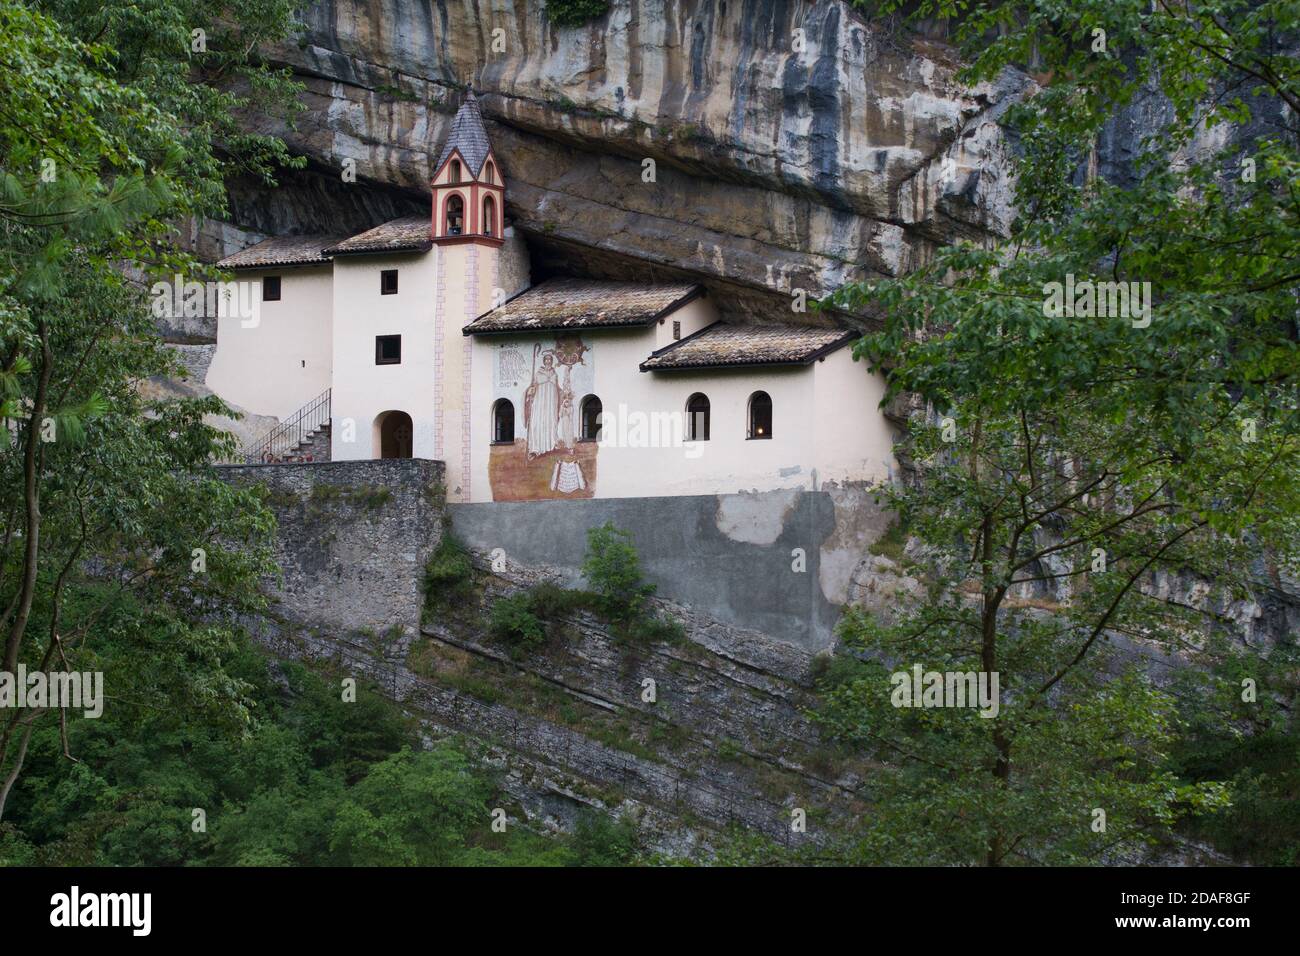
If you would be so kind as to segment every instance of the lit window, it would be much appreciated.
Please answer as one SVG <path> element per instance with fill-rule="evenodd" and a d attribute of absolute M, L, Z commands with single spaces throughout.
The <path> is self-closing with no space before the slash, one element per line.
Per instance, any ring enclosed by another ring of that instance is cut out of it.
<path fill-rule="evenodd" d="M 770 439 L 772 435 L 772 402 L 770 396 L 765 392 L 759 391 L 752 394 L 749 401 L 749 418 L 748 439 Z"/>

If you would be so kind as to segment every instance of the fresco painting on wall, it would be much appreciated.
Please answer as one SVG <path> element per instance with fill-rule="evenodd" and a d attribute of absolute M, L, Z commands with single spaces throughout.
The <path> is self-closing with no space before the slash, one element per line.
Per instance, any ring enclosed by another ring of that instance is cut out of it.
<path fill-rule="evenodd" d="M 597 442 L 580 440 L 579 413 L 582 399 L 593 391 L 594 373 L 591 348 L 577 335 L 563 335 L 550 341 L 510 342 L 497 345 L 493 362 L 494 400 L 509 399 L 516 411 L 515 441 L 508 444 L 494 443 L 490 449 L 489 475 L 494 501 L 593 497 L 596 474 Z"/>

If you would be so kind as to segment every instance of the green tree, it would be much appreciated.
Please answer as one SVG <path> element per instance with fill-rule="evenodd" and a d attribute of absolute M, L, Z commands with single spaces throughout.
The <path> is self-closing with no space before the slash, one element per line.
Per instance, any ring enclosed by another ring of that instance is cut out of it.
<path fill-rule="evenodd" d="M 487 800 L 492 790 L 475 771 L 467 756 L 459 750 L 446 745 L 419 754 L 406 748 L 371 769 L 367 777 L 355 787 L 337 813 L 330 840 L 330 849 L 344 864 L 380 866 L 448 865 L 454 862 L 475 829 L 486 829 L 490 822 Z"/>
<path fill-rule="evenodd" d="M 258 65 L 257 43 L 282 37 L 290 27 L 288 4 L 254 0 L 218 4 L 165 0 L 145 6 L 65 2 L 0 4 L 0 169 L 0 436 L 0 632 L 4 643 L 2 669 L 96 669 L 95 646 L 123 594 L 131 593 L 151 608 L 150 635 L 166 633 L 182 651 L 105 674 L 110 699 L 168 700 L 179 687 L 192 692 L 183 705 L 246 726 L 245 688 L 221 671 L 215 649 L 228 622 L 259 607 L 257 579 L 270 571 L 271 516 L 252 492 L 233 489 L 215 477 L 208 463 L 231 450 L 231 439 L 205 424 L 205 416 L 229 411 L 218 400 L 153 400 L 146 384 L 151 378 L 180 376 L 180 368 L 154 331 L 132 274 L 197 272 L 196 264 L 176 247 L 175 221 L 224 211 L 224 177 L 241 171 L 265 175 L 287 155 L 281 142 L 237 132 L 235 111 L 250 102 L 286 102 L 291 90 L 284 77 Z M 0 720 L 0 819 L 25 763 L 33 732 L 41 722 L 58 721 L 65 740 L 72 715 L 47 709 L 12 708 Z M 207 29 L 205 53 L 192 44 L 193 29 Z"/>
<path fill-rule="evenodd" d="M 926 598 L 888 625 L 856 612 L 843 622 L 844 643 L 863 656 L 859 672 L 827 689 L 824 718 L 833 733 L 869 748 L 888 763 L 873 787 L 880 808 L 853 851 L 865 859 L 942 862 L 1083 862 L 1115 859 L 1167 834 L 1181 816 L 1220 808 L 1228 799 L 1220 778 L 1183 780 L 1169 756 L 1184 728 L 1175 686 L 1156 686 L 1132 648 L 1218 665 L 1244 654 L 1226 642 L 1206 643 L 1214 598 L 1255 592 L 1300 555 L 1300 430 L 1295 289 L 1300 272 L 1300 184 L 1295 146 L 1296 64 L 1279 39 L 1296 36 L 1297 4 L 1226 2 L 1186 7 L 1134 2 L 956 4 L 937 0 L 918 12 L 945 21 L 971 63 L 966 79 L 987 79 L 1014 65 L 1040 72 L 1046 85 L 1008 118 L 1020 145 L 1016 224 L 1005 242 L 949 247 L 905 278 L 852 285 L 832 298 L 837 305 L 878 310 L 884 330 L 861 340 L 855 353 L 886 373 L 889 402 L 912 398 L 920 411 L 906 443 L 918 480 L 885 493 L 933 571 Z M 998 673 L 1002 698 L 996 718 L 967 709 L 893 707 L 890 674 L 917 666 L 925 671 Z M 1115 115 L 1149 94 L 1167 103 L 1166 119 L 1145 138 L 1128 177 L 1113 183 L 1076 174 Z M 1054 307 L 1061 286 L 1086 282 L 1151 283 L 1151 312 Z M 1196 139 L 1206 127 L 1224 126 L 1227 148 L 1202 149 Z M 1294 688 L 1274 682 L 1260 693 L 1294 695 Z M 1209 592 L 1199 608 L 1181 596 Z"/>
<path fill-rule="evenodd" d="M 619 619 L 631 618 L 644 609 L 647 599 L 653 595 L 655 587 L 645 582 L 638 555 L 630 532 L 607 523 L 587 530 L 587 551 L 581 569 L 592 592 L 600 597 L 605 612 Z"/>

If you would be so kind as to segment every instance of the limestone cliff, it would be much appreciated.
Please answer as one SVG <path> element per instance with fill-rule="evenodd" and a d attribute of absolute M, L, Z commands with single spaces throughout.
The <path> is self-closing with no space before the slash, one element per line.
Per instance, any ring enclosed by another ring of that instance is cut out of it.
<path fill-rule="evenodd" d="M 463 87 L 477 90 L 507 179 L 508 215 L 529 240 L 536 271 L 557 268 L 592 274 L 686 275 L 709 284 L 730 307 L 754 315 L 786 310 L 791 288 L 822 294 L 853 278 L 903 272 L 940 242 L 1006 230 L 1011 192 L 999 115 L 1030 85 L 1023 76 L 969 90 L 956 83 L 951 53 L 942 45 L 868 21 L 852 4 L 751 0 L 612 0 L 607 14 L 579 27 L 559 27 L 549 21 L 544 0 L 320 0 L 306 8 L 301 38 L 270 53 L 303 81 L 305 110 L 291 130 L 260 116 L 247 116 L 248 125 L 280 133 L 312 166 L 273 192 L 235 183 L 232 224 L 205 226 L 201 243 L 210 255 L 264 234 L 357 229 L 425 205 L 430 167 Z M 656 161 L 655 183 L 642 180 L 647 158 Z M 342 181 L 346 162 L 355 162 L 356 183 Z"/>

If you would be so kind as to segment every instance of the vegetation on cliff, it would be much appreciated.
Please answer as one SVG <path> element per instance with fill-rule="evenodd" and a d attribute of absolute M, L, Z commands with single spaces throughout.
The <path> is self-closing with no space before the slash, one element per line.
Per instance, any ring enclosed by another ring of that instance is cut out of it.
<path fill-rule="evenodd" d="M 1227 0 L 1190 7 L 1111 1 L 922 4 L 921 14 L 944 20 L 971 63 L 967 80 L 991 79 L 1009 65 L 1032 68 L 1046 86 L 1007 117 L 1019 140 L 1017 208 L 1021 211 L 1007 242 L 943 249 L 926 265 L 897 280 L 850 286 L 834 296 L 835 304 L 879 310 L 884 331 L 862 339 L 856 353 L 887 373 L 890 399 L 906 392 L 923 398 L 930 414 L 911 431 L 918 481 L 887 493 L 935 569 L 929 600 L 890 626 L 850 613 L 843 638 L 871 659 L 827 691 L 826 725 L 837 735 L 879 755 L 890 768 L 874 784 L 882 808 L 849 856 L 902 862 L 1099 863 L 1139 855 L 1147 843 L 1167 837 L 1181 818 L 1224 810 L 1238 800 L 1284 833 L 1265 858 L 1295 862 L 1295 813 L 1282 809 L 1295 792 L 1295 634 L 1263 649 L 1223 639 L 1232 602 L 1294 582 L 1300 557 L 1300 337 L 1294 296 L 1300 271 L 1300 157 L 1294 108 L 1300 103 L 1300 80 L 1293 49 L 1300 6 Z M 900 707 L 891 699 L 890 671 L 974 672 L 1000 675 L 1002 708 L 994 717 L 970 709 Z M 1151 121 L 1131 166 L 1099 177 L 1085 171 L 1098 141 L 1130 110 Z M 1134 650 L 1193 666 L 1182 680 L 1158 682 Z M 1241 804 L 1222 818 L 1243 824 Z M 1191 832 L 1223 834 L 1212 821 Z"/>
<path fill-rule="evenodd" d="M 97 633 L 96 663 L 111 679 L 148 664 L 167 697 L 116 699 L 98 720 L 69 720 L 65 739 L 57 722 L 38 723 L 29 748 L 29 763 L 0 832 L 0 865 L 202 866 L 371 865 L 610 865 L 631 863 L 641 851 L 628 823 L 584 818 L 571 838 L 540 836 L 512 825 L 503 833 L 493 831 L 493 810 L 508 803 L 471 742 L 445 739 L 428 746 L 417 724 L 374 686 L 358 686 L 355 701 L 343 702 L 339 675 L 272 660 L 237 629 L 211 635 L 205 645 L 177 633 L 138 603 L 123 598 Z M 194 659 L 202 653 L 229 684 L 224 688 L 203 687 Z"/>

